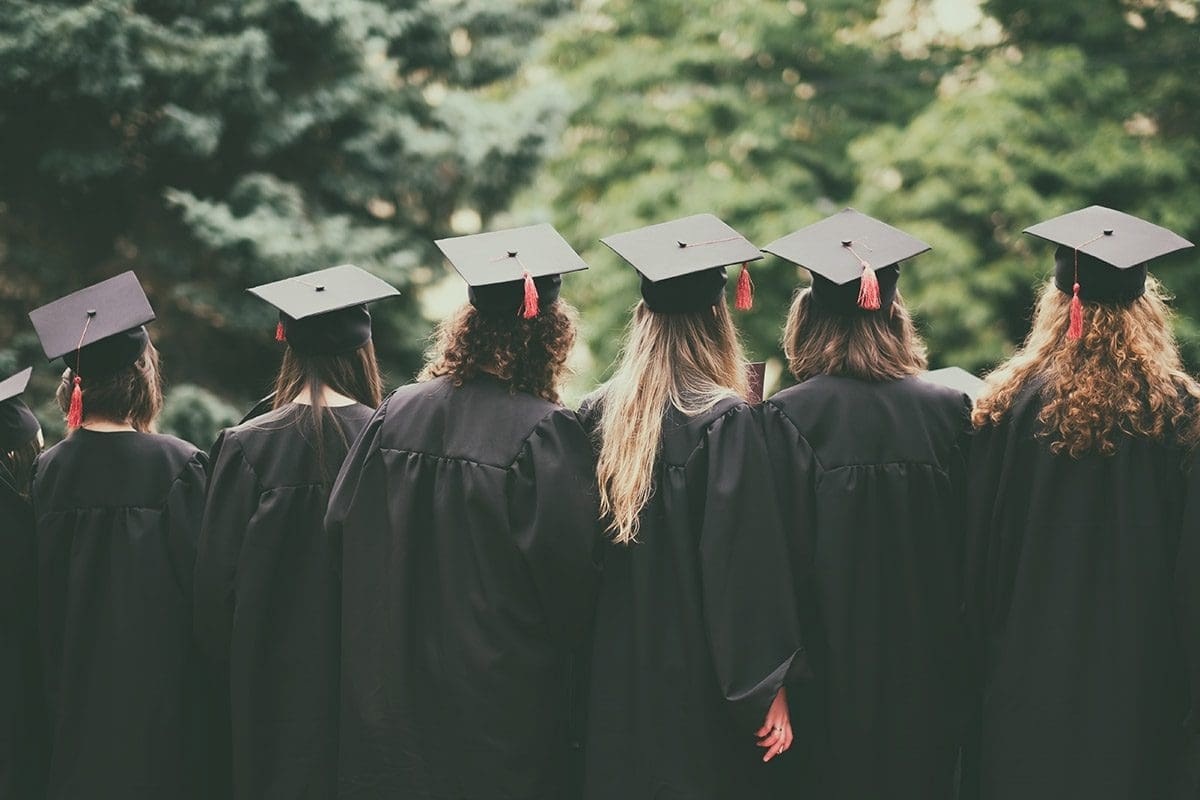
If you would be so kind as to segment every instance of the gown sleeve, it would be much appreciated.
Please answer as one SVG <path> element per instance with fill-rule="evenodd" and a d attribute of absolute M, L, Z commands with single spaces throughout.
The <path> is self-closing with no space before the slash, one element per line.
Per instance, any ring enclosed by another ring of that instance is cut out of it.
<path fill-rule="evenodd" d="M 207 485 L 208 455 L 199 450 L 188 461 L 170 488 L 166 503 L 166 515 L 168 523 L 168 537 L 172 565 L 184 596 L 190 600 L 194 597 L 194 573 Z"/>
<path fill-rule="evenodd" d="M 380 451 L 380 438 L 389 403 L 387 398 L 360 433 L 347 454 L 331 492 L 325 519 L 325 530 L 333 542 L 332 550 L 339 575 L 341 571 L 341 545 L 345 528 L 352 525 L 361 530 L 388 530 L 390 526 L 388 502 L 387 468 Z"/>
<path fill-rule="evenodd" d="M 1187 724 L 1194 741 L 1194 749 L 1200 750 L 1200 730 L 1200 449 L 1191 457 L 1187 475 L 1187 494 L 1175 568 L 1174 585 L 1178 611 L 1178 625 L 1187 659 L 1190 696 Z"/>
<path fill-rule="evenodd" d="M 510 522 L 515 539 L 529 569 L 554 636 L 572 647 L 580 644 L 579 638 L 589 628 L 599 576 L 594 557 L 600 534 L 595 468 L 590 444 L 575 413 L 561 409 L 550 414 L 534 430 L 509 474 Z"/>
<path fill-rule="evenodd" d="M 751 407 L 741 404 L 710 425 L 701 448 L 707 452 L 707 470 L 699 535 L 701 583 L 705 619 L 714 668 L 724 695 L 740 725 L 749 733 L 761 725 L 771 702 L 786 679 L 801 646 L 794 578 L 774 489 L 766 443 L 760 423 Z"/>
<path fill-rule="evenodd" d="M 237 565 L 246 530 L 257 508 L 261 490 L 259 482 L 235 437 L 225 432 L 213 447 L 211 474 L 207 499 L 204 509 L 195 568 L 194 623 L 197 640 L 204 654 L 214 662 L 223 664 L 228 662 L 235 603 L 235 581 Z"/>

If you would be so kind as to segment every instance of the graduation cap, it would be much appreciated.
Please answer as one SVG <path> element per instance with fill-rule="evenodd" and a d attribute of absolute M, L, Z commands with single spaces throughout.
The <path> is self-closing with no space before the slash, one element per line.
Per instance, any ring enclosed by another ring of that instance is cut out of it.
<path fill-rule="evenodd" d="M 923 372 L 920 376 L 924 380 L 954 389 L 963 393 L 973 400 L 977 397 L 985 382 L 980 378 L 960 367 L 953 366 Z"/>
<path fill-rule="evenodd" d="M 33 368 L 28 368 L 0 382 L 0 452 L 12 452 L 33 441 L 40 429 L 38 421 L 21 398 L 29 383 Z"/>
<path fill-rule="evenodd" d="M 604 237 L 601 241 L 634 267 L 641 276 L 641 294 L 648 308 L 657 313 L 682 313 L 702 310 L 718 304 L 724 295 L 728 265 L 743 264 L 738 281 L 735 306 L 742 311 L 752 307 L 752 286 L 747 263 L 763 258 L 761 252 L 743 236 L 713 214 L 703 213 Z"/>
<path fill-rule="evenodd" d="M 280 310 L 275 339 L 287 342 L 292 349 L 303 355 L 336 355 L 356 350 L 371 341 L 371 319 L 366 303 L 398 295 L 398 290 L 379 278 L 354 265 L 345 264 L 254 287 L 248 291 Z"/>
<path fill-rule="evenodd" d="M 1126 213 L 1095 205 L 1028 227 L 1023 232 L 1059 245 L 1055 253 L 1055 285 L 1063 292 L 1072 297 L 1068 338 L 1074 340 L 1082 336 L 1082 302 L 1125 304 L 1132 302 L 1144 293 L 1148 261 L 1194 245 L 1190 242 L 1167 229 Z"/>
<path fill-rule="evenodd" d="M 436 245 L 468 285 L 469 302 L 480 312 L 501 315 L 506 314 L 531 319 L 558 299 L 561 287 L 561 275 L 587 269 L 587 265 L 552 225 L 545 223 L 437 240 Z"/>
<path fill-rule="evenodd" d="M 49 360 L 61 359 L 74 374 L 74 385 L 67 424 L 74 429 L 82 424 L 82 408 L 81 381 L 106 377 L 136 363 L 148 346 L 149 338 L 144 326 L 155 319 L 155 314 L 135 274 L 129 271 L 78 291 L 32 311 L 29 316 Z"/>
<path fill-rule="evenodd" d="M 812 272 L 812 293 L 814 301 L 838 313 L 887 310 L 894 300 L 901 261 L 931 250 L 929 245 L 883 222 L 849 207 L 831 216 L 770 243 L 763 250 L 803 267 Z"/>

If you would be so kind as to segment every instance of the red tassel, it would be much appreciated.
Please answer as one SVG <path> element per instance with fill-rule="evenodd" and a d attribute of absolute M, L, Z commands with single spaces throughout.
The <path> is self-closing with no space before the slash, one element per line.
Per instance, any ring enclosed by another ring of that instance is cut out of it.
<path fill-rule="evenodd" d="M 875 272 L 868 264 L 863 263 L 863 273 L 860 280 L 860 289 L 858 297 L 858 304 L 860 308 L 871 311 L 878 310 L 881 306 L 879 283 Z"/>
<path fill-rule="evenodd" d="M 735 308 L 742 311 L 750 310 L 753 306 L 753 284 L 748 269 L 748 264 L 743 262 L 742 269 L 737 284 L 736 293 Z"/>
<path fill-rule="evenodd" d="M 524 300 L 522 312 L 523 319 L 532 319 L 538 315 L 539 307 L 539 297 L 537 289 L 533 279 L 527 269 L 524 273 Z"/>
<path fill-rule="evenodd" d="M 278 342 L 286 342 L 286 336 L 284 328 L 282 321 L 278 321 L 274 339 Z"/>
<path fill-rule="evenodd" d="M 1082 315 L 1082 304 L 1079 296 L 1080 286 L 1076 281 L 1073 287 L 1073 295 L 1070 304 L 1070 322 L 1067 334 L 1067 338 L 1072 341 L 1080 339 L 1082 335 L 1083 326 Z"/>
<path fill-rule="evenodd" d="M 69 428 L 74 429 L 81 427 L 83 420 L 83 412 L 82 393 L 80 385 L 82 379 L 78 376 L 75 376 L 73 389 L 67 417 L 67 423 Z"/>

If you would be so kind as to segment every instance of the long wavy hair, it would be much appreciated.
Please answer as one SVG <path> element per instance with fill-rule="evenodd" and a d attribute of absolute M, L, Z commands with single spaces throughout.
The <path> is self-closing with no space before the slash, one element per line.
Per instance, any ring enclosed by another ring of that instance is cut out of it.
<path fill-rule="evenodd" d="M 1171 332 L 1170 314 L 1161 285 L 1150 276 L 1143 296 L 1124 307 L 1087 303 L 1083 305 L 1083 337 L 1074 341 L 1067 339 L 1070 298 L 1049 281 L 1040 293 L 1031 330 L 1020 351 L 988 376 L 986 387 L 976 402 L 972 419 L 976 428 L 1002 422 L 1026 387 L 1037 386 L 1042 405 L 1038 417 L 1041 428 L 1039 435 L 1049 440 L 1051 451 L 1077 458 L 1090 453 L 1113 454 L 1122 435 L 1165 441 L 1191 449 L 1199 437 L 1193 412 L 1200 397 L 1200 386 L 1183 370 L 1177 344 Z"/>
<path fill-rule="evenodd" d="M 615 373 L 602 389 L 598 401 L 602 413 L 596 432 L 599 441 L 598 476 L 601 512 L 616 543 L 635 543 L 640 527 L 640 513 L 652 497 L 656 465 L 661 452 L 664 417 L 673 408 L 690 417 L 705 412 L 727 397 L 746 397 L 748 390 L 743 348 L 724 300 L 711 309 L 691 313 L 661 314 L 650 311 L 642 301 L 635 308 Z"/>
<path fill-rule="evenodd" d="M 150 342 L 143 353 L 134 364 L 111 375 L 98 378 L 86 378 L 81 382 L 84 422 L 102 420 L 119 424 L 128 424 L 141 433 L 152 432 L 163 405 L 163 395 L 159 352 Z M 65 417 L 69 411 L 75 373 L 70 369 L 66 369 L 56 391 L 56 400 Z"/>
<path fill-rule="evenodd" d="M 511 390 L 527 393 L 557 404 L 561 402 L 559 393 L 560 385 L 567 372 L 567 362 L 576 338 L 576 310 L 563 300 L 556 300 L 529 320 L 517 315 L 483 314 L 467 303 L 439 325 L 433 336 L 433 344 L 427 355 L 427 363 L 419 377 L 422 381 L 448 375 L 457 387 L 481 374 L 492 375 L 507 384 Z"/>
<path fill-rule="evenodd" d="M 896 380 L 922 372 L 927 367 L 926 350 L 898 291 L 888 313 L 836 314 L 824 309 L 813 300 L 811 289 L 806 288 L 797 293 L 790 309 L 781 342 L 792 374 L 799 382 L 818 375 L 831 375 L 856 378 L 871 382 Z"/>
<path fill-rule="evenodd" d="M 18 493 L 25 497 L 29 497 L 34 462 L 43 449 L 45 443 L 40 430 L 32 439 L 11 452 L 0 452 L 0 461 L 8 471 L 15 481 Z"/>
<path fill-rule="evenodd" d="M 314 355 L 298 353 L 290 346 L 285 349 L 280 368 L 276 378 L 274 407 L 278 409 L 293 402 L 303 392 L 308 392 L 309 406 L 299 406 L 297 421 L 305 432 L 311 432 L 312 445 L 315 449 L 319 468 L 325 484 L 330 484 L 334 475 L 326 463 L 324 426 L 328 410 L 324 402 L 324 387 L 372 408 L 376 408 L 381 404 L 383 381 L 379 370 L 373 342 L 369 341 L 364 345 L 349 353 L 330 355 Z M 342 428 L 336 427 L 343 444 L 348 444 L 348 438 Z"/>

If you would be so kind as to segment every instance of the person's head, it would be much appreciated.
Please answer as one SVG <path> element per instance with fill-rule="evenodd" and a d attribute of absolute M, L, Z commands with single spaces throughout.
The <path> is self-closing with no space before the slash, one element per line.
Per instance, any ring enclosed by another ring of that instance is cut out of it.
<path fill-rule="evenodd" d="M 91 422 L 106 422 L 116 424 L 126 424 L 141 432 L 151 432 L 163 405 L 163 395 L 158 351 L 147 338 L 144 349 L 131 365 L 103 374 L 85 373 L 77 385 L 75 369 L 65 369 L 56 393 L 56 400 L 65 416 L 70 417 L 73 390 L 78 385 L 82 398 L 82 425 Z"/>
<path fill-rule="evenodd" d="M 381 403 L 383 385 L 372 340 L 366 343 L 348 352 L 333 354 L 311 354 L 290 346 L 285 349 L 275 384 L 275 407 L 279 408 L 293 402 L 302 395 L 306 395 L 314 410 L 319 411 L 324 408 L 325 388 L 375 409 Z"/>
<path fill-rule="evenodd" d="M 1200 386 L 1183 370 L 1176 342 L 1170 329 L 1170 314 L 1161 285 L 1150 275 L 1140 296 L 1128 303 L 1082 303 L 1082 329 L 1079 338 L 1070 337 L 1072 297 L 1050 280 L 1042 289 L 1036 307 L 1032 328 L 1022 347 L 1012 358 L 988 376 L 986 387 L 974 406 L 973 421 L 977 428 L 1001 422 L 1027 387 L 1037 387 L 1042 405 L 1039 415 L 1040 435 L 1047 439 L 1053 452 L 1077 458 L 1089 453 L 1113 454 L 1122 435 L 1150 438 L 1189 447 L 1196 443 L 1195 400 L 1200 399 Z"/>
<path fill-rule="evenodd" d="M 844 311 L 818 301 L 809 287 L 797 292 L 788 315 L 782 338 L 782 345 L 792 374 L 799 382 L 818 375 L 850 377 L 872 382 L 895 380 L 922 372 L 927 366 L 925 347 L 913 324 L 898 289 L 889 304 L 878 310 L 870 311 L 855 308 Z"/>
<path fill-rule="evenodd" d="M 17 491 L 27 495 L 33 462 L 44 446 L 42 431 L 36 415 L 31 411 L 22 398 L 28 387 L 33 372 L 32 368 L 27 368 L 17 374 L 0 381 L 0 463 L 11 477 L 15 478 Z"/>
<path fill-rule="evenodd" d="M 698 310 L 676 313 L 653 312 L 643 300 L 636 306 L 615 371 L 602 390 L 600 423 L 597 430 L 600 446 L 598 464 L 601 510 L 617 543 L 635 542 L 639 528 L 639 515 L 652 494 L 655 468 L 661 445 L 664 417 L 672 407 L 689 416 L 706 411 L 725 398 L 747 396 L 746 364 L 742 346 L 723 296 L 715 305 Z"/>
<path fill-rule="evenodd" d="M 446 376 L 457 386 L 482 375 L 489 375 L 505 383 L 512 391 L 528 393 L 554 403 L 560 402 L 559 390 L 567 371 L 567 362 L 576 338 L 576 311 L 560 298 L 540 306 L 538 313 L 527 318 L 517 313 L 494 313 L 466 303 L 437 327 L 420 380 L 426 380 Z"/>

